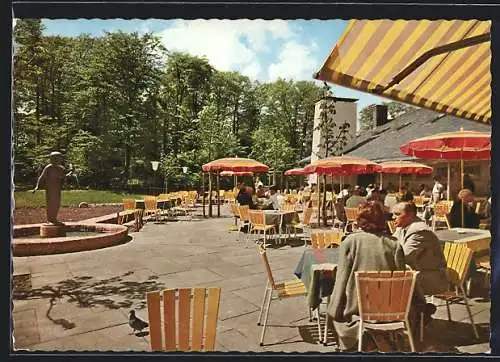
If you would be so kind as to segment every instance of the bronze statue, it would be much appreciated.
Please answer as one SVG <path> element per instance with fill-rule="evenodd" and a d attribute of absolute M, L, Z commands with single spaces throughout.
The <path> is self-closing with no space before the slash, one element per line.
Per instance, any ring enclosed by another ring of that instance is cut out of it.
<path fill-rule="evenodd" d="M 65 170 L 62 165 L 62 154 L 59 152 L 53 152 L 49 155 L 50 159 L 50 163 L 43 169 L 42 173 L 38 179 L 36 186 L 32 191 L 34 194 L 41 186 L 46 192 L 46 206 L 47 222 L 57 226 L 63 224 L 57 220 L 57 217 L 60 206 L 61 198 L 61 190 L 64 178 L 70 174 L 65 174 Z"/>

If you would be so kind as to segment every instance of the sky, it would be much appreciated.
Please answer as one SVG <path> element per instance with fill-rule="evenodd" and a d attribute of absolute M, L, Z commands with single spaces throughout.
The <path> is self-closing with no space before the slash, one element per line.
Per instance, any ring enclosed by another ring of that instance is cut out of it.
<path fill-rule="evenodd" d="M 221 71 L 236 70 L 254 80 L 271 83 L 279 77 L 296 81 L 301 80 L 312 80 L 313 74 L 317 72 L 347 26 L 347 21 L 341 20 L 215 20 L 180 20 L 159 20 L 154 19 L 144 20 L 108 20 L 96 19 L 54 20 L 42 19 L 46 35 L 77 36 L 81 34 L 100 36 L 107 32 L 117 31 L 146 33 L 151 32 L 160 37 L 165 47 L 171 51 L 180 51 L 199 56 L 206 56 L 212 66 Z M 334 96 L 359 99 L 357 108 L 358 112 L 367 105 L 384 101 L 382 98 L 338 86 L 332 85 Z"/>

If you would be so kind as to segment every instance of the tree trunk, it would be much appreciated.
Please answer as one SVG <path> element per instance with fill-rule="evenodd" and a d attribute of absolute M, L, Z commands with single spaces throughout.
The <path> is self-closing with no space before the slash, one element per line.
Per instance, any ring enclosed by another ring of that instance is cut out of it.
<path fill-rule="evenodd" d="M 326 226 L 328 225 L 326 203 L 326 190 L 327 178 L 327 174 L 323 175 L 323 201 L 322 205 L 323 213 L 323 222 L 324 226 Z"/>

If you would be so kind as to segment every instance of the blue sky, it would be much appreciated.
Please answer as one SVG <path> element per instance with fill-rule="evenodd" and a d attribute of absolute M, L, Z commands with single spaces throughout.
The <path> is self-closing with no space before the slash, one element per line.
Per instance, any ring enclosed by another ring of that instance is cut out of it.
<path fill-rule="evenodd" d="M 250 77 L 263 82 L 273 81 L 279 77 L 296 80 L 312 80 L 312 75 L 319 69 L 346 27 L 348 21 L 338 20 L 212 20 L 155 20 L 107 20 L 93 19 L 63 20 L 43 20 L 46 35 L 76 36 L 84 33 L 99 37 L 107 31 L 111 32 L 120 30 L 126 32 L 152 32 L 159 36 L 167 49 L 181 51 L 200 56 L 206 56 L 212 65 L 218 70 L 237 70 Z M 364 93 L 332 85 L 335 96 L 354 98 L 358 98 L 358 111 L 365 106 L 374 103 L 380 103 L 384 99 Z"/>

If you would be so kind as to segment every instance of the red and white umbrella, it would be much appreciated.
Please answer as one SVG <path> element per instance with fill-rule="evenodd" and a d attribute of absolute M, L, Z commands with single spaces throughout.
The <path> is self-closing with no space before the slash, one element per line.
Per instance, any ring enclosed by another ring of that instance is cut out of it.
<path fill-rule="evenodd" d="M 420 163 L 408 161 L 389 161 L 378 164 L 382 167 L 378 172 L 380 173 L 381 179 L 380 183 L 382 184 L 382 174 L 399 174 L 399 187 L 401 188 L 403 174 L 416 174 L 421 175 L 432 174 L 433 168 L 430 166 Z"/>

